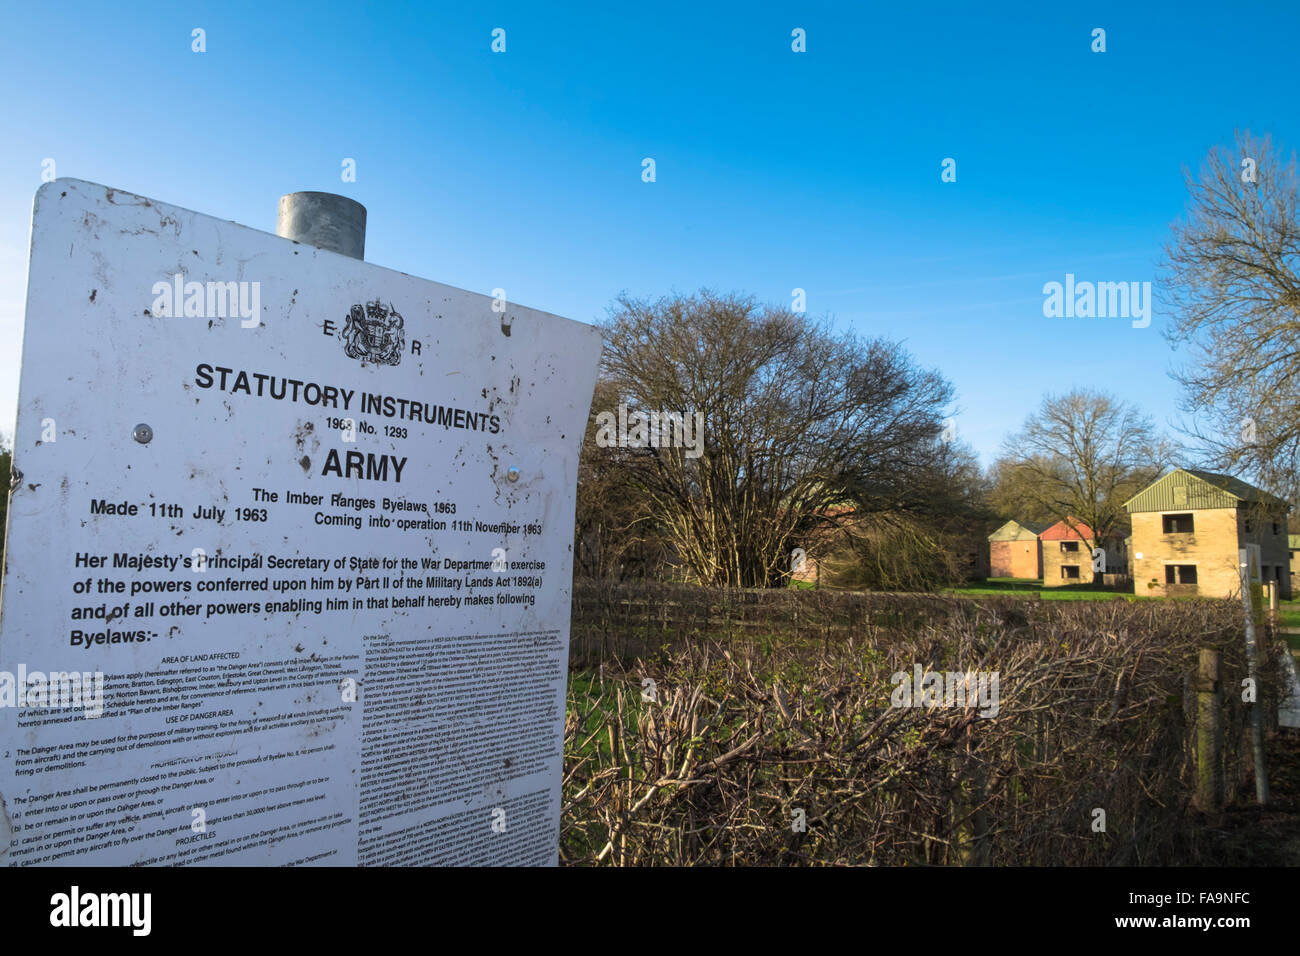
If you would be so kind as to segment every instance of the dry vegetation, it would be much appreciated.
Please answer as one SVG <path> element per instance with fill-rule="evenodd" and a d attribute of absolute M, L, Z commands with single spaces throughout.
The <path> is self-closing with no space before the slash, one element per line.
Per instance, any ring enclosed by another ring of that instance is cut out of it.
<path fill-rule="evenodd" d="M 575 593 L 573 659 L 567 724 L 561 858 L 566 864 L 667 865 L 1003 865 L 1162 865 L 1204 862 L 1206 849 L 1199 827 L 1190 826 L 1195 702 L 1189 681 L 1200 646 L 1216 646 L 1224 653 L 1225 687 L 1237 688 L 1244 673 L 1238 609 L 1228 602 L 1056 604 L 930 596 L 692 589 L 683 587 L 579 585 Z M 891 674 L 917 665 L 937 671 L 998 671 L 1001 712 L 987 720 L 974 709 L 890 708 Z M 1225 707 L 1227 778 L 1232 785 L 1247 773 L 1249 756 L 1240 695 L 1228 692 Z M 1097 808 L 1105 811 L 1106 832 L 1092 830 Z M 654 680 L 657 700 L 643 700 L 644 680 Z M 792 826 L 800 809 L 808 824 L 801 833 Z"/>

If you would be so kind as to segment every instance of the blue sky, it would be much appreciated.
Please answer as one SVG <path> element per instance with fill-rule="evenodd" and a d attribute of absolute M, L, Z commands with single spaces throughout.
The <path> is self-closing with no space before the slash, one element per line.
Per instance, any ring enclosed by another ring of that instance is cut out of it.
<path fill-rule="evenodd" d="M 1186 199 L 1180 171 L 1244 128 L 1292 150 L 1300 144 L 1295 72 L 1300 5 L 1191 2 L 997 5 L 729 4 L 362 4 L 60 4 L 6 7 L 0 49 L 0 432 L 13 432 L 31 202 L 48 157 L 59 175 L 88 179 L 271 231 L 280 194 L 309 188 L 351 195 L 369 208 L 368 261 L 480 292 L 505 287 L 509 300 L 586 321 L 598 320 L 619 292 L 650 296 L 708 286 L 789 305 L 793 287 L 807 290 L 807 308 L 865 336 L 901 338 L 921 363 L 939 368 L 957 387 L 957 433 L 988 461 L 1046 391 L 1087 384 L 1133 401 L 1162 423 L 1175 419 L 1177 390 L 1167 373 L 1178 358 L 1161 336 L 1162 313 L 1144 330 L 1123 319 L 1044 318 L 1042 285 L 1050 280 L 1147 281 Z M 191 52 L 191 29 L 205 29 L 207 53 Z M 941 183 L 941 161 L 956 159 L 957 182 Z M 356 159 L 357 182 L 340 181 L 342 159 Z M 490 52 L 492 29 L 506 30 L 506 53 Z M 806 30 L 807 53 L 791 52 L 793 28 Z M 1106 29 L 1106 53 L 1090 51 L 1095 27 Z M 642 182 L 642 158 L 655 159 L 657 182 Z"/>

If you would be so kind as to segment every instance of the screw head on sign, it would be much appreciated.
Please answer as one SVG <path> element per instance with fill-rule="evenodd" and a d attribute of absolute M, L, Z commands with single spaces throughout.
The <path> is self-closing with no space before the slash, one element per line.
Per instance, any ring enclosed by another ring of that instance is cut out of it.
<path fill-rule="evenodd" d="M 142 423 L 136 425 L 133 431 L 133 436 L 136 441 L 141 444 L 148 444 L 153 439 L 153 429 L 147 424 Z"/>
<path fill-rule="evenodd" d="M 514 466 L 510 466 L 507 471 L 507 479 L 511 482 L 517 482 L 520 477 L 520 471 L 518 467 Z"/>

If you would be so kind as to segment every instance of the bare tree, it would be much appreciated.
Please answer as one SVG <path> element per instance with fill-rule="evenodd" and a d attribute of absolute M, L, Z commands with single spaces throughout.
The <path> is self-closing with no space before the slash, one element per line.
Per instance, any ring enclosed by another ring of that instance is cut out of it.
<path fill-rule="evenodd" d="M 1166 335 L 1173 345 L 1185 345 L 1192 354 L 1175 376 L 1184 389 L 1183 408 L 1194 416 L 1186 431 L 1197 441 L 1206 464 L 1242 473 L 1290 498 L 1297 498 L 1300 455 L 1300 269 L 1300 182 L 1294 150 L 1288 160 L 1270 141 L 1247 133 L 1238 133 L 1234 146 L 1213 148 L 1196 177 L 1184 170 L 1189 199 L 1185 221 L 1175 224 L 1162 271 L 1162 296 L 1172 319 Z"/>
<path fill-rule="evenodd" d="M 1174 447 L 1158 434 L 1150 419 L 1131 405 L 1104 393 L 1079 388 L 1063 396 L 1046 395 L 1038 411 L 1027 419 L 1022 430 L 1005 441 L 1003 452 L 1004 469 L 1009 468 L 1017 489 L 1042 514 L 1051 514 L 1082 534 L 1081 524 L 1093 529 L 1098 544 L 1127 521 L 1123 503 L 1162 473 L 1174 454 Z"/>
<path fill-rule="evenodd" d="M 1060 519 L 1059 506 L 1054 502 L 1045 502 L 1038 492 L 1039 482 L 1034 475 L 1050 467 L 1050 460 L 1040 461 L 1035 469 L 1019 467 L 1023 456 L 1017 455 L 999 457 L 989 468 L 987 479 L 989 486 L 988 499 L 990 510 L 1002 519 L 1012 519 L 1030 524 L 1049 525 Z"/>
<path fill-rule="evenodd" d="M 911 476 L 905 497 L 898 499 L 894 508 L 856 515 L 832 538 L 823 560 L 824 580 L 834 587 L 856 590 L 929 591 L 961 582 L 982 572 L 981 553 L 987 554 L 986 536 L 995 523 L 987 504 L 988 487 L 971 447 L 956 440 L 936 441 L 931 459 Z"/>
<path fill-rule="evenodd" d="M 681 447 L 637 447 L 628 463 L 646 508 L 668 535 L 675 560 L 698 582 L 718 586 L 774 586 L 789 577 L 791 550 L 804 534 L 845 520 L 853 510 L 893 508 L 912 499 L 908 481 L 930 461 L 952 387 L 935 372 L 919 369 L 897 343 L 833 334 L 824 324 L 782 308 L 760 307 L 751 297 L 701 293 L 647 301 L 621 297 L 607 319 L 603 375 L 629 410 L 703 415 L 705 440 L 697 452 Z"/>
<path fill-rule="evenodd" d="M 596 387 L 579 463 L 575 522 L 574 565 L 576 577 L 627 580 L 664 578 L 668 556 L 668 541 L 661 521 L 644 507 L 644 499 L 635 480 L 635 450 L 616 447 L 601 447 L 596 444 L 598 412 L 618 406 L 619 397 L 611 382 L 598 381 Z"/>

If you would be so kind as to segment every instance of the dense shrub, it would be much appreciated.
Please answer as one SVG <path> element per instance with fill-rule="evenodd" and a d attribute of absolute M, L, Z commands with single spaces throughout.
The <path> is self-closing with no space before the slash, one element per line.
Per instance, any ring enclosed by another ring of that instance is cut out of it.
<path fill-rule="evenodd" d="M 1189 681 L 1200 647 L 1215 646 L 1223 652 L 1225 687 L 1237 687 L 1244 672 L 1239 610 L 1230 602 L 1044 602 L 826 593 L 580 586 L 574 598 L 574 660 L 566 732 L 562 860 L 574 864 L 1170 865 L 1201 860 L 1197 828 L 1185 825 L 1192 793 L 1195 702 Z M 976 708 L 890 707 L 896 672 L 911 674 L 918 663 L 924 670 L 999 673 L 999 712 L 985 719 Z M 1230 692 L 1225 703 L 1227 778 L 1238 781 L 1248 770 L 1244 704 Z M 1098 810 L 1105 811 L 1105 833 L 1093 830 Z"/>

